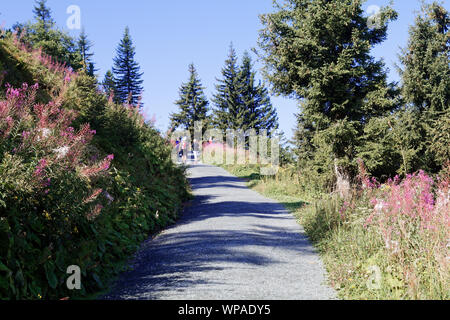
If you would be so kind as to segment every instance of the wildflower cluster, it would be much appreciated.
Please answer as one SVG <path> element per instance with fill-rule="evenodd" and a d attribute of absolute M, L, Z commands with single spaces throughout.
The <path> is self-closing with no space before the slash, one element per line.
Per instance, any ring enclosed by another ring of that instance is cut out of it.
<path fill-rule="evenodd" d="M 365 216 L 364 227 L 368 232 L 372 231 L 379 235 L 382 245 L 386 263 L 390 266 L 397 266 L 397 284 L 401 284 L 398 288 L 404 287 L 410 297 L 417 298 L 432 296 L 449 284 L 450 257 L 448 243 L 450 236 L 450 166 L 434 179 L 423 171 L 408 175 L 402 179 L 398 176 L 381 185 L 374 179 L 368 178 L 362 163 L 360 163 L 360 177 L 362 192 L 354 202 L 359 203 L 352 208 L 369 206 L 369 214 Z M 344 205 L 343 212 L 347 209 L 349 205 Z"/>

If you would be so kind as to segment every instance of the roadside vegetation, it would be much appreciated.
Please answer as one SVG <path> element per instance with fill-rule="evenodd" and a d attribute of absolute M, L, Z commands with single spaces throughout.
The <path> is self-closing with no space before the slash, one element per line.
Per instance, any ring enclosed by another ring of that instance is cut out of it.
<path fill-rule="evenodd" d="M 450 166 L 443 170 L 441 174 L 433 178 L 422 171 L 401 179 L 397 178 L 381 184 L 367 176 L 365 169 L 361 163 L 360 182 L 354 186 L 346 198 L 334 193 L 329 194 L 304 188 L 313 179 L 307 178 L 295 167 L 282 167 L 276 176 L 259 176 L 259 165 L 237 166 L 223 166 L 231 173 L 246 180 L 251 188 L 268 197 L 283 203 L 288 210 L 292 211 L 320 253 L 327 269 L 330 285 L 337 290 L 340 298 L 349 299 L 449 299 L 450 274 L 448 256 L 448 230 L 450 207 L 449 195 L 450 177 Z"/>
<path fill-rule="evenodd" d="M 170 159 L 171 147 L 153 126 L 145 122 L 137 106 L 115 102 L 109 94 L 102 91 L 97 80 L 82 68 L 77 70 L 43 52 L 40 46 L 34 48 L 19 34 L 3 31 L 0 39 L 0 299 L 68 299 L 83 298 L 106 288 L 110 280 L 124 268 L 126 261 L 144 239 L 176 220 L 184 202 L 188 199 L 187 183 L 183 169 L 174 166 Z M 68 290 L 66 283 L 68 266 L 77 265 L 81 270 L 81 290 Z"/>
<path fill-rule="evenodd" d="M 299 100 L 298 126 L 295 131 L 291 156 L 275 176 L 260 176 L 260 166 L 224 166 L 233 174 L 247 179 L 252 188 L 283 203 L 294 212 L 322 255 L 328 271 L 330 284 L 346 299 L 450 299 L 449 249 L 450 229 L 450 121 L 449 13 L 440 2 L 424 3 L 410 30 L 407 45 L 399 54 L 401 83 L 388 83 L 385 64 L 371 56 L 371 49 L 388 38 L 388 24 L 397 19 L 397 13 L 389 5 L 372 17 L 365 17 L 362 7 L 363 1 L 286 0 L 283 5 L 276 5 L 276 12 L 260 16 L 265 29 L 260 32 L 260 57 L 265 63 L 264 73 L 274 92 Z"/>

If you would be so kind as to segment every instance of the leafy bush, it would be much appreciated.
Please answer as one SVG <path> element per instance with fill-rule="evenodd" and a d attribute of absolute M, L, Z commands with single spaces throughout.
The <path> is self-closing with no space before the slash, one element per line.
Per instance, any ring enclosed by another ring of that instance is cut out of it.
<path fill-rule="evenodd" d="M 95 80 L 82 73 L 78 74 L 44 55 L 38 50 L 32 50 L 13 37 L 0 38 L 0 59 L 5 81 L 16 84 L 22 79 L 39 81 L 43 85 L 6 85 L 6 90 L 0 90 L 0 299 L 41 299 L 80 298 L 106 288 L 110 279 L 124 268 L 124 263 L 146 237 L 175 220 L 183 202 L 188 196 L 184 171 L 174 166 L 170 159 L 170 146 L 155 129 L 145 123 L 138 110 L 110 102 L 99 90 Z M 78 265 L 82 273 L 82 290 L 70 291 L 66 288 L 67 266 Z"/>

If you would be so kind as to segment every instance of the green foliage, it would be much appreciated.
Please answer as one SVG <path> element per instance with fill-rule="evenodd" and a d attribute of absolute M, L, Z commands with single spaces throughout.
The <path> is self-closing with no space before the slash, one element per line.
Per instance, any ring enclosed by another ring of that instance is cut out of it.
<path fill-rule="evenodd" d="M 104 92 L 109 95 L 112 94 L 114 94 L 115 90 L 115 83 L 113 73 L 112 74 L 111 70 L 108 70 L 105 75 L 104 79 L 102 83 L 102 87 Z"/>
<path fill-rule="evenodd" d="M 78 117 L 75 123 L 78 126 L 83 123 L 89 123 L 93 129 L 98 130 L 103 126 L 104 120 L 104 115 L 108 101 L 106 96 L 101 94 L 97 91 L 98 85 L 97 80 L 83 72 L 76 76 L 70 84 L 66 93 L 64 96 L 65 104 L 67 108 L 74 110 L 78 112 Z"/>
<path fill-rule="evenodd" d="M 240 103 L 239 96 L 239 87 L 240 87 L 238 75 L 237 57 L 234 49 L 231 44 L 228 58 L 225 62 L 225 66 L 222 70 L 222 75 L 223 79 L 219 80 L 216 89 L 217 92 L 214 96 L 213 101 L 215 105 L 214 114 L 214 124 L 224 132 L 228 129 L 241 129 L 244 121 L 244 112 Z"/>
<path fill-rule="evenodd" d="M 131 39 L 128 26 L 127 27 L 116 51 L 116 56 L 114 59 L 114 65 L 112 69 L 114 76 L 113 78 L 115 83 L 114 87 L 115 89 L 115 98 L 118 103 L 129 103 L 134 106 L 137 106 L 140 100 L 143 89 L 142 85 L 143 81 L 142 79 L 143 73 L 140 72 L 140 65 L 134 60 L 135 52 L 135 48 Z"/>
<path fill-rule="evenodd" d="M 90 50 L 92 47 L 92 43 L 88 38 L 85 32 L 84 28 L 83 28 L 77 42 L 77 49 L 81 56 L 83 67 L 86 73 L 93 77 L 96 70 L 95 71 L 94 65 L 92 61 L 92 56 L 94 55 Z"/>
<path fill-rule="evenodd" d="M 444 164 L 450 159 L 450 109 L 448 109 L 443 115 L 436 120 L 435 125 L 431 127 L 429 132 L 431 139 L 430 150 L 434 156 L 437 163 Z"/>
<path fill-rule="evenodd" d="M 244 114 L 242 128 L 245 132 L 249 129 L 255 129 L 258 134 L 262 130 L 267 130 L 267 133 L 270 137 L 278 128 L 278 118 L 276 110 L 272 106 L 268 92 L 264 85 L 260 81 L 256 85 L 256 73 L 253 69 L 252 61 L 248 53 L 245 52 L 241 64 L 238 77 L 241 85 L 240 90 L 241 102 L 243 106 Z"/>
<path fill-rule="evenodd" d="M 38 22 L 42 24 L 43 28 L 47 31 L 54 26 L 55 23 L 51 16 L 51 12 L 50 8 L 48 8 L 46 4 L 46 0 L 38 0 L 35 7 L 34 6 L 33 13 L 35 14 L 35 18 Z"/>
<path fill-rule="evenodd" d="M 75 130 L 85 128 L 84 123 L 89 122 L 96 133 L 92 141 L 86 145 L 77 169 L 69 170 L 63 166 L 52 165 L 48 171 L 51 184 L 47 189 L 37 189 L 35 174 L 42 158 L 55 156 L 54 146 L 42 148 L 37 144 L 31 144 L 26 153 L 17 154 L 12 151 L 22 142 L 22 130 L 33 132 L 40 122 L 27 117 L 20 120 L 20 125 L 11 128 L 11 139 L 0 142 L 0 299 L 39 299 L 82 298 L 106 288 L 110 280 L 124 268 L 124 262 L 149 235 L 174 222 L 181 208 L 182 202 L 188 199 L 187 184 L 184 171 L 171 163 L 171 147 L 154 128 L 144 123 L 143 118 L 135 108 L 116 104 L 100 92 L 97 81 L 83 72 L 71 75 L 67 69 L 54 65 L 41 57 L 38 51 L 26 51 L 18 41 L 8 37 L 0 41 L 0 67 L 7 72 L 5 80 L 13 84 L 22 82 L 41 83 L 36 95 L 37 101 L 46 104 L 51 101 L 70 113 L 75 112 L 79 115 L 71 124 Z M 96 177 L 84 177 L 81 173 L 87 170 L 92 163 L 102 159 L 106 154 L 114 154 L 113 168 L 108 172 Z M 66 268 L 71 265 L 79 265 L 82 272 L 82 291 L 69 291 L 66 287 Z M 2 87 L 0 93 L 1 101 L 5 95 Z"/>
<path fill-rule="evenodd" d="M 448 31 L 450 21 L 448 12 L 436 2 L 428 5 L 424 5 L 414 24 L 410 29 L 410 37 L 407 48 L 403 51 L 400 57 L 404 70 L 400 70 L 403 82 L 402 97 L 405 106 L 379 119 L 370 119 L 364 129 L 364 134 L 358 147 L 358 156 L 364 160 L 370 172 L 377 177 L 387 178 L 397 173 L 402 175 L 422 169 L 432 172 L 437 173 L 449 159 L 450 149 L 449 131 L 450 103 L 450 68 L 448 62 L 450 53 Z"/>
<path fill-rule="evenodd" d="M 419 150 L 418 159 L 425 159 L 422 163 L 418 162 L 423 168 L 436 172 L 449 160 L 450 142 L 448 132 L 448 119 L 450 115 L 450 67 L 448 62 L 450 58 L 450 40 L 448 31 L 450 26 L 450 19 L 448 11 L 440 4 L 434 2 L 430 4 L 424 4 L 421 12 L 416 19 L 415 23 L 410 29 L 410 38 L 406 49 L 404 49 L 400 58 L 404 68 L 401 72 L 404 85 L 402 93 L 408 106 L 417 112 L 417 125 L 421 136 L 420 140 L 421 147 L 415 145 Z"/>
<path fill-rule="evenodd" d="M 217 92 L 214 97 L 213 101 L 215 105 L 214 114 L 214 125 L 224 132 L 228 129 L 241 130 L 245 132 L 250 129 L 255 129 L 258 134 L 262 130 L 266 130 L 269 136 L 275 132 L 278 128 L 278 117 L 276 112 L 271 103 L 267 90 L 261 82 L 256 85 L 256 73 L 253 69 L 252 61 L 248 53 L 245 53 L 240 67 L 238 64 L 236 53 L 231 44 L 229 55 L 222 70 L 222 79 L 219 79 L 216 88 Z"/>
<path fill-rule="evenodd" d="M 423 5 L 421 14 L 417 16 L 415 24 L 410 29 L 410 38 L 407 46 L 403 51 L 400 58 L 405 70 L 400 70 L 402 74 L 403 86 L 403 94 L 406 102 L 410 103 L 416 108 L 421 111 L 426 110 L 437 112 L 447 110 L 450 104 L 450 67 L 448 61 L 450 57 L 450 40 L 448 32 L 450 25 L 450 18 L 447 10 L 436 2 Z"/>
<path fill-rule="evenodd" d="M 51 15 L 51 11 L 46 5 L 46 0 L 38 0 L 33 11 L 35 15 L 35 22 L 22 25 L 20 24 L 15 26 L 22 35 L 21 41 L 34 48 L 38 48 L 58 61 L 72 67 L 75 70 L 80 70 L 83 66 L 83 59 L 78 50 L 77 42 L 69 35 L 65 32 L 55 27 L 55 23 Z"/>
<path fill-rule="evenodd" d="M 364 128 L 364 124 L 372 118 L 385 114 L 397 106 L 394 99 L 394 86 L 386 84 L 386 72 L 382 61 L 376 61 L 370 54 L 370 50 L 386 38 L 388 21 L 396 19 L 397 15 L 389 6 L 380 12 L 380 26 L 371 29 L 362 9 L 362 1 L 329 1 L 285 0 L 282 5 L 276 5 L 277 12 L 260 16 L 265 28 L 260 33 L 259 45 L 262 50 L 261 57 L 265 63 L 264 75 L 271 83 L 276 93 L 295 97 L 302 100 L 301 111 L 296 139 L 299 143 L 299 159 L 316 162 L 318 158 L 325 160 L 317 174 L 332 172 L 334 158 L 345 169 L 351 173 L 355 167 L 356 148 Z M 330 159 L 323 159 L 328 152 Z"/>
<path fill-rule="evenodd" d="M 180 127 L 191 132 L 191 141 L 193 141 L 194 133 L 194 126 L 195 122 L 200 121 L 203 123 L 203 134 L 206 130 L 208 125 L 208 107 L 209 103 L 204 93 L 204 89 L 202 85 L 194 65 L 190 63 L 189 68 L 190 77 L 188 83 L 181 85 L 179 92 L 180 97 L 175 103 L 179 108 L 179 112 L 171 114 L 170 118 L 172 130 L 175 130 Z"/>
<path fill-rule="evenodd" d="M 348 198 L 343 198 L 336 194 L 326 194 L 308 189 L 315 177 L 288 165 L 280 169 L 276 176 L 270 177 L 259 175 L 259 167 L 251 165 L 224 167 L 233 174 L 247 180 L 248 186 L 262 194 L 282 203 L 293 212 L 320 253 L 327 269 L 329 282 L 337 291 L 341 299 L 448 299 L 448 262 L 446 262 L 448 234 L 444 221 L 448 218 L 448 170 L 442 173 L 440 179 L 441 183 L 436 189 L 442 188 L 431 195 L 431 188 L 422 187 L 431 181 L 423 172 L 415 176 L 409 176 L 404 183 L 392 182 L 380 186 L 374 185 L 370 188 L 359 185 L 349 193 Z M 435 199 L 436 206 L 427 209 L 417 204 L 426 199 L 425 192 Z M 419 214 L 426 215 L 425 221 L 433 221 L 434 228 L 418 228 Z M 379 287 L 374 289 L 367 284 L 375 277 L 375 270 L 379 271 Z M 383 206 L 374 207 L 374 199 L 382 199 Z M 382 214 L 377 214 L 375 210 L 384 210 Z M 361 181 L 367 181 L 360 172 Z M 399 202 L 403 202 L 403 207 L 399 210 Z M 388 220 L 395 215 L 398 220 Z M 384 224 L 373 219 L 385 220 Z M 379 126 L 384 127 L 381 118 Z M 319 182 L 317 191 L 322 189 Z M 392 237 L 386 239 L 387 233 Z M 412 213 L 407 210 L 417 210 Z"/>

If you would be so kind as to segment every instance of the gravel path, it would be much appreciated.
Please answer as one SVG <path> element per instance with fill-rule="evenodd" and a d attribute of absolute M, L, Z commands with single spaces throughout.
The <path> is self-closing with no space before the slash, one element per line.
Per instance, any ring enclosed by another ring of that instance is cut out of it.
<path fill-rule="evenodd" d="M 290 300 L 335 299 L 335 292 L 325 284 L 325 273 L 320 259 L 301 228 L 293 217 L 282 205 L 247 188 L 244 182 L 220 168 L 198 164 L 189 168 L 189 175 L 195 197 L 192 203 L 185 211 L 177 224 L 163 232 L 155 238 L 144 243 L 132 264 L 133 270 L 122 274 L 111 292 L 104 299 L 217 300 Z"/>

